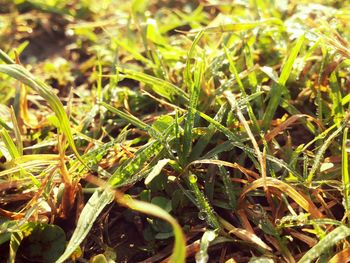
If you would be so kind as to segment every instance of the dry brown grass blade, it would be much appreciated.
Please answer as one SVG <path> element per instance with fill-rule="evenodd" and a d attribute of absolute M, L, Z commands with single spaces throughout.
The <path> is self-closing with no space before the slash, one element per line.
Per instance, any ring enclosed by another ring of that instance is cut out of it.
<path fill-rule="evenodd" d="M 335 217 L 330 209 L 330 205 L 328 202 L 328 205 L 322 196 L 322 189 L 318 189 L 313 192 L 313 196 L 318 200 L 324 209 L 325 213 L 326 213 L 327 217 L 334 219 L 335 219 Z"/>
<path fill-rule="evenodd" d="M 292 199 L 301 207 L 308 212 L 315 218 L 320 218 L 324 217 L 323 215 L 311 200 L 306 197 L 298 192 L 297 190 L 290 185 L 287 184 L 275 178 L 267 177 L 265 181 L 267 186 L 279 189 L 282 192 L 286 194 Z M 247 193 L 256 189 L 264 186 L 264 182 L 263 178 L 260 178 L 249 185 L 243 190 L 238 202 L 241 203 L 245 197 Z"/>
<path fill-rule="evenodd" d="M 314 121 L 317 125 L 321 127 L 321 125 L 318 120 L 308 115 L 304 114 L 298 114 L 290 117 L 285 121 L 283 122 L 267 134 L 264 136 L 266 141 L 269 142 L 281 132 L 288 128 L 291 125 L 297 121 L 301 118 L 305 117 L 309 118 Z"/>
<path fill-rule="evenodd" d="M 218 219 L 221 225 L 232 234 L 245 241 L 247 241 L 255 244 L 268 251 L 272 251 L 271 247 L 270 247 L 257 236 L 254 234 L 250 232 L 245 229 L 237 228 L 235 227 L 227 221 L 222 218 L 219 216 L 218 215 Z"/>
<path fill-rule="evenodd" d="M 235 164 L 234 163 L 235 167 L 236 168 L 245 175 L 246 175 L 247 179 L 250 180 L 251 178 L 258 179 L 260 178 L 259 174 L 240 165 L 236 163 Z"/>
<path fill-rule="evenodd" d="M 25 214 L 23 213 L 17 213 L 5 210 L 5 209 L 0 208 L 0 216 L 10 219 L 14 220 L 18 220 L 23 218 Z"/>
<path fill-rule="evenodd" d="M 255 233 L 252 226 L 251 225 L 245 212 L 244 209 L 238 209 L 236 213 L 238 214 L 240 221 L 243 227 L 243 228 L 252 233 L 255 234 Z"/>
<path fill-rule="evenodd" d="M 237 115 L 239 120 L 242 124 L 252 144 L 260 164 L 260 170 L 262 179 L 265 181 L 267 176 L 266 173 L 266 154 L 260 150 L 259 146 L 250 128 L 248 123 L 244 116 L 239 107 L 236 107 L 236 109 Z M 235 97 L 231 92 L 225 90 L 224 95 L 227 99 L 231 105 L 232 109 L 233 107 L 234 109 L 237 104 Z M 264 183 L 264 190 L 266 193 L 269 200 L 269 198 L 268 189 L 266 183 Z"/>
<path fill-rule="evenodd" d="M 345 263 L 350 262 L 350 247 L 347 247 L 340 252 L 333 256 L 328 263 Z"/>
<path fill-rule="evenodd" d="M 193 257 L 200 249 L 200 240 L 197 240 L 192 243 L 186 246 L 186 258 Z M 170 257 L 169 257 L 159 262 L 162 263 L 168 263 L 170 259 Z M 168 252 L 171 253 L 171 251 Z M 145 263 L 147 262 L 145 261 L 144 261 Z M 149 262 L 151 261 L 146 261 Z"/>
<path fill-rule="evenodd" d="M 283 255 L 284 258 L 286 262 L 291 263 L 296 263 L 296 262 L 291 254 L 287 249 L 287 251 L 283 251 L 279 242 L 273 237 L 265 234 L 264 237 L 266 240 L 272 244 L 278 253 L 279 254 Z M 276 254 L 275 252 L 274 254 Z"/>
<path fill-rule="evenodd" d="M 316 245 L 318 241 L 315 239 L 307 235 L 301 233 L 292 229 L 290 229 L 289 232 L 291 236 L 300 240 L 309 246 L 310 248 Z"/>

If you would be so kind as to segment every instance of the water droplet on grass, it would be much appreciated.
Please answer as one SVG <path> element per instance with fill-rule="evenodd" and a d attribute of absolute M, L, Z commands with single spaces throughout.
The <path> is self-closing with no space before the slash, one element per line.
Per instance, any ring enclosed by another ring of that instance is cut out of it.
<path fill-rule="evenodd" d="M 191 174 L 189 178 L 191 184 L 192 183 L 193 184 L 197 182 L 197 176 L 192 174 Z"/>
<path fill-rule="evenodd" d="M 200 211 L 198 214 L 198 218 L 201 220 L 206 220 L 207 216 L 207 213 L 203 211 Z"/>
<path fill-rule="evenodd" d="M 207 263 L 209 259 L 209 257 L 207 253 L 203 251 L 198 251 L 200 252 L 196 253 L 195 257 L 196 263 Z"/>

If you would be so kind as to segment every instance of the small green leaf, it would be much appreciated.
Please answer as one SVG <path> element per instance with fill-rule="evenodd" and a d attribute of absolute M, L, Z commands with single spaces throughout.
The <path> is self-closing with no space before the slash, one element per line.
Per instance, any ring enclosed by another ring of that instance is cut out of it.
<path fill-rule="evenodd" d="M 160 207 L 166 211 L 166 212 L 170 212 L 172 209 L 172 205 L 171 200 L 168 199 L 164 197 L 161 196 L 157 196 L 152 198 L 151 203 L 156 205 Z"/>
<path fill-rule="evenodd" d="M 29 223 L 29 226 L 33 224 L 33 229 L 29 236 L 23 239 L 20 247 L 18 253 L 21 253 L 23 257 L 28 259 L 33 262 L 55 262 L 64 251 L 66 244 L 66 238 L 64 230 L 59 227 L 55 225 L 52 225 L 40 223 Z"/>

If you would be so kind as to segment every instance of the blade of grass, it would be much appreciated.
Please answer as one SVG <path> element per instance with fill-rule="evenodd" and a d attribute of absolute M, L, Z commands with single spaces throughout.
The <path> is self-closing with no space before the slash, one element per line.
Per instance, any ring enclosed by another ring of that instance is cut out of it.
<path fill-rule="evenodd" d="M 298 262 L 299 263 L 307 263 L 312 262 L 319 257 L 330 248 L 335 245 L 340 241 L 350 235 L 350 228 L 349 228 L 345 226 L 340 226 L 335 229 L 329 233 L 322 239 L 303 256 Z"/>
<path fill-rule="evenodd" d="M 328 148 L 333 140 L 335 138 L 340 134 L 347 125 L 350 117 L 350 114 L 346 114 L 346 115 L 340 127 L 331 134 L 330 135 L 324 142 L 318 151 L 314 159 L 314 161 L 305 183 L 308 185 L 310 185 L 315 175 L 315 174 L 319 168 L 321 160 L 325 152 Z"/>
<path fill-rule="evenodd" d="M 299 38 L 292 50 L 286 62 L 283 67 L 281 74 L 278 81 L 278 84 L 274 83 L 272 86 L 270 93 L 270 100 L 266 109 L 265 113 L 263 117 L 263 122 L 262 126 L 264 130 L 267 130 L 275 114 L 277 108 L 280 102 L 281 96 L 282 96 L 282 92 L 293 67 L 293 65 L 301 48 L 305 38 L 304 34 L 303 36 Z"/>
<path fill-rule="evenodd" d="M 200 190 L 197 184 L 197 176 L 193 174 L 189 174 L 189 185 L 191 189 L 192 190 L 196 200 L 195 204 L 198 208 L 200 210 L 198 216 L 203 219 L 205 219 L 210 226 L 215 229 L 219 229 L 220 225 L 212 207 L 205 196 Z"/>
<path fill-rule="evenodd" d="M 202 37 L 204 33 L 203 31 L 200 31 L 196 36 L 192 43 L 191 47 L 188 53 L 186 61 L 186 67 L 184 79 L 187 86 L 187 88 L 191 88 L 193 83 L 191 71 L 191 59 L 193 58 L 195 49 L 198 43 Z"/>
<path fill-rule="evenodd" d="M 4 51 L 0 49 L 0 59 L 2 60 L 7 64 L 15 64 L 15 61 L 10 58 Z"/>
<path fill-rule="evenodd" d="M 12 128 L 6 124 L 6 123 L 0 116 L 0 126 L 1 126 L 7 130 L 9 131 L 13 131 L 13 128 Z"/>
<path fill-rule="evenodd" d="M 209 124 L 208 128 L 205 134 L 199 138 L 198 142 L 196 143 L 191 152 L 191 157 L 188 159 L 191 161 L 198 159 L 199 157 L 203 152 L 205 148 L 210 142 L 210 141 L 216 130 L 215 126 L 213 124 Z M 213 119 L 220 123 L 222 120 L 226 111 L 227 105 L 223 104 L 218 111 Z"/>
<path fill-rule="evenodd" d="M 131 178 L 136 172 L 140 171 L 144 164 L 148 161 L 154 156 L 159 154 L 164 147 L 164 145 L 159 141 L 151 141 L 135 153 L 135 157 L 127 161 L 120 166 L 113 174 L 109 179 L 108 184 L 114 187 L 120 186 L 123 182 Z"/>
<path fill-rule="evenodd" d="M 59 121 L 61 130 L 65 135 L 69 144 L 77 158 L 82 162 L 83 162 L 81 158 L 75 145 L 72 132 L 70 126 L 69 120 L 61 102 L 55 93 L 51 91 L 49 87 L 45 84 L 39 80 L 35 80 L 33 76 L 22 66 L 15 64 L 8 64 L 4 65 L 0 65 L 0 72 L 4 73 L 20 81 L 35 90 L 41 96 L 46 100 L 52 109 L 55 113 Z M 6 56 L 4 61 L 7 61 Z"/>
<path fill-rule="evenodd" d="M 334 123 L 335 123 L 339 126 L 341 122 L 342 118 L 344 114 L 344 110 L 342 104 L 342 99 L 341 92 L 335 72 L 332 72 L 329 79 L 330 81 L 330 88 L 331 86 L 330 96 L 332 100 L 332 111 L 334 118 Z"/>
<path fill-rule="evenodd" d="M 135 59 L 144 63 L 148 66 L 152 68 L 156 68 L 157 66 L 149 59 L 145 57 L 137 51 L 138 50 L 132 47 L 122 41 L 117 39 L 117 38 L 112 36 L 107 30 L 104 30 L 111 38 L 113 42 L 114 42 L 119 46 L 124 49 L 132 55 Z"/>
<path fill-rule="evenodd" d="M 234 75 L 241 92 L 244 98 L 246 98 L 247 94 L 238 73 L 234 63 L 232 55 L 231 55 L 228 50 L 224 45 L 224 49 L 230 65 L 230 70 Z M 253 127 L 256 132 L 260 133 L 260 128 L 257 122 L 257 119 L 249 102 L 248 100 L 245 106 L 247 107 L 249 116 L 253 123 Z M 253 75 L 253 83 L 256 83 L 256 76 L 254 71 L 252 71 L 253 72 L 247 76 L 249 77 L 252 73 Z M 237 103 L 230 103 L 232 108 L 233 104 L 236 108 Z M 239 109 L 239 107 L 237 107 L 237 112 Z M 227 92 L 229 91 L 224 91 Z"/>
<path fill-rule="evenodd" d="M 158 206 L 153 204 L 141 201 L 136 200 L 131 198 L 125 198 L 124 196 L 124 200 L 118 200 L 118 202 L 123 204 L 128 207 L 134 210 L 153 216 L 157 217 L 166 221 L 171 224 L 173 229 L 175 238 L 175 242 L 172 254 L 168 262 L 173 263 L 185 263 L 186 249 L 185 243 L 186 244 L 185 238 L 181 227 L 173 217 L 169 215 L 166 211 L 162 209 Z"/>
<path fill-rule="evenodd" d="M 172 225 L 174 231 L 175 241 L 174 247 L 170 262 L 177 263 L 177 262 L 181 263 L 185 262 L 185 239 L 181 228 L 174 218 L 158 206 L 144 202 L 135 200 L 130 197 L 127 197 L 119 191 L 113 190 L 110 188 L 109 184 L 96 177 L 90 176 L 86 178 L 88 181 L 101 187 L 104 191 L 95 191 L 95 192 L 84 207 L 79 218 L 76 228 L 69 242 L 65 251 L 56 262 L 61 263 L 65 262 L 82 242 L 92 228 L 93 223 L 106 205 L 110 203 L 114 200 L 122 205 L 130 208 L 162 219 L 168 222 Z"/>
<path fill-rule="evenodd" d="M 14 132 L 16 140 L 16 145 L 19 155 L 22 156 L 23 154 L 23 143 L 21 134 L 17 121 L 13 108 L 11 106 L 10 110 L 12 123 L 14 128 Z"/>
<path fill-rule="evenodd" d="M 234 226 L 227 221 L 220 217 L 219 216 L 219 221 L 222 226 L 231 233 L 241 239 L 252 243 L 257 245 L 265 250 L 270 251 L 272 251 L 272 249 L 256 235 L 244 229 L 234 227 Z"/>
<path fill-rule="evenodd" d="M 145 185 L 147 185 L 157 176 L 158 176 L 164 167 L 165 166 L 169 163 L 170 159 L 163 159 L 159 161 L 158 162 L 154 167 L 153 166 L 151 172 L 148 174 L 144 181 Z"/>
<path fill-rule="evenodd" d="M 219 165 L 219 173 L 222 179 L 224 185 L 225 193 L 228 199 L 229 204 L 231 209 L 234 210 L 236 207 L 236 191 L 233 186 L 230 176 L 230 175 L 226 169 L 221 165 Z"/>
<path fill-rule="evenodd" d="M 100 105 L 101 105 L 110 111 L 116 114 L 120 117 L 122 118 L 133 125 L 143 130 L 147 130 L 146 131 L 150 129 L 150 126 L 145 123 L 138 118 L 129 113 L 124 113 L 126 112 L 121 111 L 114 107 L 104 102 L 101 102 Z"/>
<path fill-rule="evenodd" d="M 192 146 L 192 135 L 193 131 L 192 130 L 194 126 L 194 123 L 199 96 L 201 88 L 201 84 L 203 76 L 204 68 L 204 61 L 203 60 L 199 61 L 198 61 L 196 69 L 194 75 L 194 82 L 192 85 L 189 106 L 187 116 L 184 129 L 184 132 L 183 151 L 181 156 L 179 157 L 183 164 L 187 159 L 191 150 Z"/>
<path fill-rule="evenodd" d="M 350 194 L 349 177 L 348 158 L 349 158 L 347 150 L 347 140 L 348 132 L 348 128 L 347 126 L 344 130 L 343 134 L 342 149 L 342 181 L 343 189 L 344 207 L 347 214 L 349 211 L 350 206 L 349 195 Z"/>
<path fill-rule="evenodd" d="M 202 31 L 210 33 L 215 33 L 232 32 L 236 32 L 249 30 L 257 27 L 267 25 L 265 26 L 272 25 L 282 25 L 282 21 L 280 19 L 274 18 L 271 18 L 263 20 L 250 22 L 240 23 L 233 23 L 216 26 L 211 27 L 207 27 L 194 30 L 185 33 L 191 34 L 196 33 L 200 31 Z"/>
<path fill-rule="evenodd" d="M 90 231 L 92 227 L 94 222 L 107 204 L 111 203 L 114 199 L 114 192 L 105 190 L 103 191 L 95 191 L 86 204 L 83 209 L 80 215 L 78 220 L 77 225 L 69 242 L 64 253 L 60 257 L 55 263 L 61 263 L 65 262 L 78 247 L 85 238 Z"/>
<path fill-rule="evenodd" d="M 170 101 L 174 101 L 174 96 L 177 95 L 184 99 L 186 101 L 188 100 L 188 96 L 183 90 L 171 83 L 165 80 L 157 78 L 147 74 L 135 71 L 136 70 L 126 69 L 118 67 L 117 69 L 119 73 L 123 73 L 118 76 L 136 80 L 137 81 L 147 84 L 151 86 L 154 92 Z"/>
<path fill-rule="evenodd" d="M 287 194 L 291 198 L 301 207 L 312 215 L 313 217 L 318 218 L 322 218 L 323 216 L 322 214 L 312 201 L 300 194 L 295 188 L 288 184 L 282 181 L 275 178 L 269 177 L 267 177 L 265 182 L 267 186 L 277 188 L 283 193 Z M 242 193 L 239 199 L 240 203 L 245 197 L 247 193 L 256 189 L 263 186 L 265 181 L 261 178 L 256 180 L 252 183 L 243 189 Z"/>
<path fill-rule="evenodd" d="M 238 118 L 242 124 L 252 143 L 257 157 L 260 164 L 260 170 L 263 180 L 266 180 L 266 160 L 261 152 L 259 147 L 251 130 L 244 116 L 240 110 L 239 107 L 236 107 L 236 104 L 237 104 L 236 100 L 234 96 L 231 92 L 225 90 L 224 94 L 227 99 L 231 105 L 233 107 L 237 108 L 237 114 Z M 265 183 L 264 186 L 264 190 L 267 191 L 267 187 Z"/>
<path fill-rule="evenodd" d="M 20 157 L 21 155 L 18 150 L 12 139 L 6 129 L 2 128 L 1 127 L 0 134 L 0 135 L 8 151 L 11 156 L 12 159 L 14 160 Z"/>
<path fill-rule="evenodd" d="M 47 165 L 56 165 L 58 164 L 58 160 L 39 160 L 37 161 L 29 161 L 23 164 L 21 164 L 15 167 L 7 169 L 3 171 L 0 171 L 0 177 L 1 177 L 15 173 L 23 170 L 27 170 L 35 168 L 40 167 Z"/>

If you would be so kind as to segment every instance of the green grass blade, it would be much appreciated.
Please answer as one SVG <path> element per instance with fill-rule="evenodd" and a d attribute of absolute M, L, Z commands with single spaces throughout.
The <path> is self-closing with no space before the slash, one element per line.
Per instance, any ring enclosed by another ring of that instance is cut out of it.
<path fill-rule="evenodd" d="M 61 102 L 55 93 L 51 91 L 51 89 L 45 84 L 39 80 L 35 80 L 33 76 L 23 67 L 19 65 L 15 64 L 9 64 L 5 65 L 0 65 L 0 72 L 4 73 L 20 81 L 35 90 L 41 96 L 46 100 L 52 109 L 55 113 L 59 121 L 61 130 L 65 135 L 70 146 L 78 159 L 82 161 L 80 156 L 75 145 L 72 132 L 71 132 L 69 120 Z"/>
<path fill-rule="evenodd" d="M 65 251 L 55 263 L 64 263 L 79 246 L 84 239 L 92 228 L 94 222 L 101 212 L 105 206 L 112 202 L 114 198 L 114 192 L 105 190 L 103 191 L 97 191 L 92 195 L 83 209 L 78 220 L 77 225 L 73 234 L 67 246 Z"/>
<path fill-rule="evenodd" d="M 224 47 L 225 52 L 227 57 L 229 61 L 230 66 L 230 70 L 234 75 L 241 92 L 244 98 L 247 97 L 247 94 L 242 82 L 240 78 L 233 59 L 232 55 L 231 55 L 226 47 Z M 249 116 L 252 121 L 253 122 L 255 131 L 260 132 L 260 129 L 257 123 L 257 119 L 249 102 L 249 100 L 246 104 L 248 111 Z M 252 80 L 253 83 L 256 83 L 256 76 L 254 72 L 254 71 L 250 74 L 254 73 L 253 76 L 254 81 Z"/>
<path fill-rule="evenodd" d="M 191 59 L 193 58 L 195 49 L 198 43 L 202 37 L 204 33 L 203 31 L 200 31 L 196 36 L 192 44 L 187 56 L 186 63 L 186 68 L 184 78 L 188 89 L 190 89 L 192 86 L 192 82 L 193 82 L 192 78 L 191 69 Z"/>
<path fill-rule="evenodd" d="M 140 61 L 144 63 L 148 66 L 154 68 L 158 67 L 149 59 L 145 57 L 138 52 L 136 51 L 138 50 L 133 47 L 130 47 L 128 44 L 121 41 L 114 37 L 112 37 L 112 41 L 114 41 L 117 45 L 121 47 L 131 54 L 135 59 Z M 105 32 L 106 32 L 109 34 L 106 30 Z M 110 36 L 112 36 L 111 34 Z"/>
<path fill-rule="evenodd" d="M 216 130 L 215 126 L 213 124 L 209 124 L 208 128 L 205 134 L 202 136 L 200 138 L 193 148 L 191 152 L 191 154 L 190 161 L 198 159 L 203 152 L 205 148 L 210 142 L 210 141 Z M 227 104 L 223 104 L 218 111 L 213 119 L 220 123 L 221 122 L 223 118 L 227 108 Z"/>
<path fill-rule="evenodd" d="M 271 25 L 281 25 L 282 23 L 280 19 L 274 18 L 271 18 L 263 20 L 250 22 L 236 23 L 232 23 L 216 26 L 203 28 L 198 30 L 194 30 L 188 33 L 194 33 L 199 31 L 202 30 L 209 33 L 216 33 L 231 32 L 235 32 L 244 31 L 256 28 L 256 27 L 266 25 L 266 26 Z"/>
<path fill-rule="evenodd" d="M 15 60 L 14 62 L 4 51 L 0 49 L 0 59 L 6 63 L 7 64 L 15 64 Z"/>
<path fill-rule="evenodd" d="M 244 52 L 246 63 L 247 70 L 248 69 L 250 69 L 254 67 L 253 51 L 252 51 L 250 46 L 248 45 L 250 44 L 245 43 L 244 48 Z M 257 84 L 258 83 L 256 73 L 253 69 L 253 71 L 249 72 L 248 77 L 250 87 L 251 85 L 252 91 L 252 92 L 256 92 Z"/>
<path fill-rule="evenodd" d="M 24 237 L 22 233 L 19 231 L 20 232 L 15 232 L 11 234 L 10 244 L 9 249 L 9 257 L 7 262 L 10 263 L 15 263 L 16 255 L 21 242 L 22 241 Z"/>
<path fill-rule="evenodd" d="M 297 262 L 300 263 L 308 263 L 312 262 L 319 257 L 330 248 L 335 245 L 341 240 L 349 236 L 350 234 L 350 228 L 349 228 L 345 226 L 339 226 L 328 234 L 314 246 Z"/>
<path fill-rule="evenodd" d="M 3 141 L 8 151 L 11 156 L 12 159 L 16 159 L 20 157 L 21 156 L 17 148 L 9 134 L 6 129 L 2 128 L 0 131 L 0 134 Z"/>
<path fill-rule="evenodd" d="M 347 115 L 343 121 L 342 125 L 329 136 L 324 142 L 318 151 L 314 159 L 314 161 L 308 176 L 306 180 L 306 183 L 309 184 L 311 183 L 313 179 L 315 174 L 319 168 L 320 163 L 323 156 L 326 151 L 330 145 L 334 138 L 336 138 L 343 130 L 346 126 L 348 122 L 350 115 Z"/>
<path fill-rule="evenodd" d="M 10 109 L 10 110 L 14 133 L 15 135 L 16 141 L 16 145 L 18 152 L 22 157 L 23 153 L 23 143 L 21 133 L 18 124 L 13 108 Z"/>
<path fill-rule="evenodd" d="M 196 200 L 195 206 L 196 205 L 200 211 L 199 212 L 199 217 L 201 217 L 206 220 L 211 227 L 215 229 L 219 229 L 220 225 L 218 220 L 214 213 L 214 211 L 212 207 L 205 196 L 200 190 L 197 184 L 197 176 L 193 174 L 192 173 L 189 177 L 189 183 L 191 190 L 192 190 Z"/>
<path fill-rule="evenodd" d="M 165 211 L 158 206 L 153 204 L 132 199 L 129 197 L 125 204 L 130 208 L 137 211 L 150 215 L 160 218 L 170 223 L 173 228 L 175 238 L 175 242 L 172 254 L 168 262 L 175 263 L 185 263 L 186 249 L 185 245 L 186 243 L 185 238 L 180 225 L 178 224 L 176 220 Z"/>
<path fill-rule="evenodd" d="M 187 116 L 184 129 L 184 130 L 183 152 L 181 157 L 184 161 L 185 160 L 187 159 L 191 149 L 192 145 L 192 130 L 194 126 L 194 124 L 195 116 L 201 88 L 201 84 L 203 75 L 204 67 L 204 61 L 199 61 L 197 69 L 194 74 L 194 82 L 191 89 L 191 94 Z"/>
<path fill-rule="evenodd" d="M 116 114 L 128 122 L 137 127 L 144 130 L 149 130 L 150 128 L 150 126 L 145 123 L 134 116 L 132 114 L 123 112 L 112 106 L 104 102 L 101 102 L 100 104 L 107 109 L 112 112 Z"/>
<path fill-rule="evenodd" d="M 230 208 L 234 210 L 236 207 L 236 194 L 229 174 L 225 168 L 223 167 L 225 166 L 220 165 L 219 168 L 219 172 L 221 177 L 223 181 L 225 193 L 228 198 L 228 203 L 229 201 Z"/>
<path fill-rule="evenodd" d="M 64 253 L 56 262 L 58 263 L 65 262 L 70 256 L 79 246 L 91 229 L 94 222 L 105 206 L 112 202 L 116 197 L 118 202 L 132 209 L 151 215 L 158 217 L 170 223 L 174 229 L 175 243 L 172 255 L 170 261 L 176 263 L 185 261 L 185 239 L 181 228 L 174 218 L 158 206 L 144 202 L 134 200 L 130 198 L 116 196 L 116 193 L 109 188 L 105 188 L 103 192 L 96 191 L 84 207 L 78 221 L 77 226 L 70 240 Z"/>
<path fill-rule="evenodd" d="M 1 126 L 7 130 L 9 131 L 13 131 L 13 127 L 12 129 L 9 125 L 7 125 L 5 121 L 0 117 L 0 126 Z"/>
<path fill-rule="evenodd" d="M 286 62 L 283 67 L 281 74 L 278 81 L 278 84 L 282 86 L 285 86 L 286 83 L 292 70 L 294 63 L 305 39 L 305 37 L 304 35 L 298 39 L 294 47 L 292 48 L 291 53 L 288 58 Z"/>
<path fill-rule="evenodd" d="M 224 94 L 231 106 L 231 108 L 233 108 L 237 107 L 237 116 L 239 120 L 243 126 L 252 144 L 255 151 L 260 164 L 260 170 L 262 178 L 266 178 L 266 163 L 263 157 L 263 155 L 255 138 L 244 116 L 240 110 L 239 107 L 236 106 L 237 104 L 235 97 L 230 91 L 225 91 Z"/>
<path fill-rule="evenodd" d="M 334 122 L 338 125 L 340 125 L 341 120 L 344 114 L 344 109 L 343 109 L 341 92 L 335 72 L 332 72 L 329 79 L 330 81 L 330 85 L 331 89 L 330 96 L 332 100 L 332 114 L 334 117 Z"/>
<path fill-rule="evenodd" d="M 124 75 L 120 75 L 120 77 L 124 76 L 126 78 L 133 79 L 140 82 L 147 84 L 151 86 L 154 92 L 170 101 L 174 101 L 174 96 L 178 95 L 179 96 L 186 100 L 188 100 L 188 96 L 183 90 L 171 83 L 165 80 L 154 77 L 150 75 L 132 70 L 131 69 L 117 68 L 118 71 Z"/>
<path fill-rule="evenodd" d="M 135 174 L 141 170 L 146 162 L 159 153 L 165 146 L 159 141 L 152 141 L 143 147 L 135 153 L 135 157 L 129 160 L 124 163 L 113 173 L 112 177 L 108 180 L 109 185 L 115 187 L 119 186 L 124 183 L 128 180 Z"/>
<path fill-rule="evenodd" d="M 348 156 L 347 138 L 348 134 L 348 128 L 347 126 L 344 130 L 343 134 L 342 149 L 342 181 L 343 189 L 344 207 L 346 212 L 349 212 L 350 205 L 349 196 L 349 192 L 350 189 L 349 184 L 349 179 Z"/>
<path fill-rule="evenodd" d="M 280 103 L 282 92 L 293 67 L 293 65 L 301 48 L 305 38 L 305 36 L 301 36 L 298 40 L 292 50 L 283 68 L 277 84 L 275 82 L 272 86 L 270 93 L 270 100 L 266 109 L 265 113 L 263 117 L 263 122 L 262 126 L 264 130 L 268 129 L 269 126 L 275 114 L 277 108 Z"/>
<path fill-rule="evenodd" d="M 145 185 L 148 185 L 153 179 L 159 175 L 164 167 L 169 163 L 170 159 L 163 159 L 159 161 L 158 162 L 152 169 L 145 179 Z"/>

